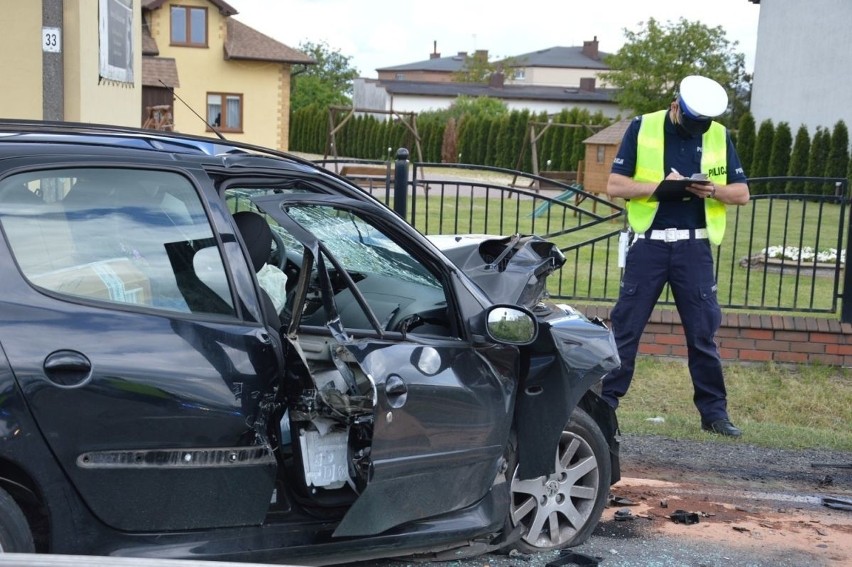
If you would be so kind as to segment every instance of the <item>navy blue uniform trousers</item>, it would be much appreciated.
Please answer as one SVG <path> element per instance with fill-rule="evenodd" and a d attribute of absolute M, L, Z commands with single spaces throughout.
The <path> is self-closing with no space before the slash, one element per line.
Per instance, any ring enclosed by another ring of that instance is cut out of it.
<path fill-rule="evenodd" d="M 717 298 L 711 246 L 707 239 L 692 239 L 669 242 L 646 239 L 637 239 L 629 250 L 622 280 L 619 298 L 611 313 L 611 324 L 621 360 L 621 367 L 609 373 L 603 380 L 603 397 L 614 409 L 628 389 L 634 374 L 636 356 L 643 331 L 667 281 L 668 282 L 684 329 L 688 353 L 688 365 L 694 388 L 694 402 L 704 422 L 708 423 L 727 417 L 726 391 L 715 335 L 721 323 L 721 311 Z"/>

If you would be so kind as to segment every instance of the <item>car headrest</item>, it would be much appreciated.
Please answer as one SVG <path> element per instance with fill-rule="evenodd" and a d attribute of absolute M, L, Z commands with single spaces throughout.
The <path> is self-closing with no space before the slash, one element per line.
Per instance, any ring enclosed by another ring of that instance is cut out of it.
<path fill-rule="evenodd" d="M 267 261 L 271 252 L 273 239 L 271 229 L 265 219 L 257 213 L 249 211 L 241 211 L 233 214 L 238 229 L 243 238 L 248 249 L 255 272 L 259 271 Z"/>

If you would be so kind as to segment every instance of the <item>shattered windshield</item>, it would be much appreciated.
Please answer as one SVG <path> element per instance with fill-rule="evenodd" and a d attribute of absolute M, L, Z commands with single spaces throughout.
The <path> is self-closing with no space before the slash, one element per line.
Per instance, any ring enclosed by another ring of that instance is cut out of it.
<path fill-rule="evenodd" d="M 314 234 L 325 245 L 348 272 L 373 273 L 395 278 L 404 281 L 437 288 L 442 287 L 437 279 L 403 249 L 384 234 L 353 212 L 328 206 L 311 205 L 311 206 L 292 206 L 287 208 L 288 215 Z"/>

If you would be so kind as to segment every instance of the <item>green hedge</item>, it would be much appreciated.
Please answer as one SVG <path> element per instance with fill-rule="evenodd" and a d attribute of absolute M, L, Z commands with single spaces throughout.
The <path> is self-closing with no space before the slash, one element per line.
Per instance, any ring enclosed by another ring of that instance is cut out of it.
<path fill-rule="evenodd" d="M 501 115 L 464 115 L 448 128 L 449 115 L 444 112 L 426 112 L 417 116 L 416 121 L 424 162 L 460 161 L 467 164 L 517 169 L 527 172 L 533 171 L 528 124 L 552 121 L 557 127 L 536 126 L 539 170 L 575 171 L 585 152 L 584 140 L 611 122 L 600 113 L 591 114 L 586 109 L 566 109 L 554 116 L 522 110 L 513 110 Z M 819 127 L 811 139 L 805 126 L 800 126 L 793 140 L 789 124 L 764 120 L 755 133 L 755 121 L 749 112 L 741 118 L 732 136 L 748 177 L 812 176 L 817 177 L 852 177 L 848 130 L 843 121 L 838 121 L 831 131 Z M 362 114 L 350 119 L 336 134 L 337 155 L 359 159 L 382 160 L 392 158 L 399 147 L 408 148 L 412 160 L 417 160 L 414 136 L 399 120 L 380 115 Z M 291 113 L 289 147 L 293 151 L 325 155 L 336 154 L 328 145 L 329 109 L 313 105 Z M 834 187 L 827 184 L 811 183 L 804 186 L 789 183 L 787 187 L 755 187 L 759 191 L 823 194 L 833 193 Z"/>
<path fill-rule="evenodd" d="M 549 117 L 545 114 L 532 115 L 528 110 L 514 110 L 498 116 L 464 116 L 447 132 L 448 117 L 441 113 L 424 113 L 417 117 L 417 128 L 424 162 L 440 162 L 452 155 L 457 162 L 460 155 L 462 163 L 515 169 L 521 156 L 520 170 L 531 172 L 532 167 L 528 125 L 530 121 L 547 122 Z M 402 146 L 410 150 L 412 159 L 417 159 L 414 136 L 400 121 L 387 118 L 383 115 L 362 114 L 351 118 L 335 134 L 337 156 L 361 159 L 388 159 L 388 148 L 392 148 L 390 157 Z M 552 118 L 553 123 L 576 127 L 549 127 L 537 141 L 538 164 L 539 170 L 550 169 L 575 171 L 584 154 L 583 140 L 611 122 L 600 113 L 593 114 L 576 108 L 564 111 Z M 291 151 L 328 155 L 336 154 L 329 145 L 329 109 L 313 105 L 291 113 L 289 147 Z M 541 133 L 544 126 L 537 126 L 537 133 Z"/>

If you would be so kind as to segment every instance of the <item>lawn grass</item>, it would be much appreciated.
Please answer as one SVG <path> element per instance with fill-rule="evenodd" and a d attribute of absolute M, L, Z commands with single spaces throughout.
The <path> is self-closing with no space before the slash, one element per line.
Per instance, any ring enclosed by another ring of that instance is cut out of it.
<path fill-rule="evenodd" d="M 761 446 L 788 449 L 811 448 L 852 451 L 852 369 L 824 366 L 792 366 L 769 364 L 725 364 L 729 414 L 733 422 L 744 431 L 742 441 Z M 641 434 L 657 434 L 674 438 L 740 442 L 701 431 L 699 415 L 692 401 L 693 389 L 685 361 L 643 356 L 637 359 L 636 373 L 628 394 L 622 400 L 617 413 L 622 433 Z M 663 424 L 647 420 L 655 417 L 665 418 Z"/>
<path fill-rule="evenodd" d="M 759 264 L 746 269 L 744 261 L 771 246 L 811 247 L 816 249 L 845 248 L 845 233 L 840 232 L 842 208 L 838 205 L 797 200 L 753 200 L 744 207 L 728 207 L 728 229 L 722 246 L 714 250 L 717 272 L 719 302 L 724 306 L 761 311 L 785 310 L 803 313 L 814 312 L 832 316 L 838 313 L 838 303 L 835 294 L 835 277 L 841 277 L 843 273 L 817 272 L 806 265 L 798 274 L 789 261 L 784 274 L 774 273 Z M 436 186 L 427 195 L 419 194 L 413 205 L 415 213 L 412 225 L 425 234 L 549 234 L 567 233 L 547 238 L 566 252 L 567 261 L 562 270 L 548 278 L 548 289 L 553 297 L 584 301 L 616 300 L 621 271 L 617 264 L 617 233 L 623 226 L 623 216 L 613 221 L 586 226 L 592 219 L 592 204 L 587 201 L 580 203 L 581 213 L 577 214 L 559 204 L 551 205 L 549 214 L 533 215 L 534 211 L 545 202 L 540 199 L 503 199 L 441 193 L 441 186 Z M 597 204 L 597 215 L 609 214 L 610 208 Z M 672 302 L 671 296 L 664 292 L 663 301 Z"/>

